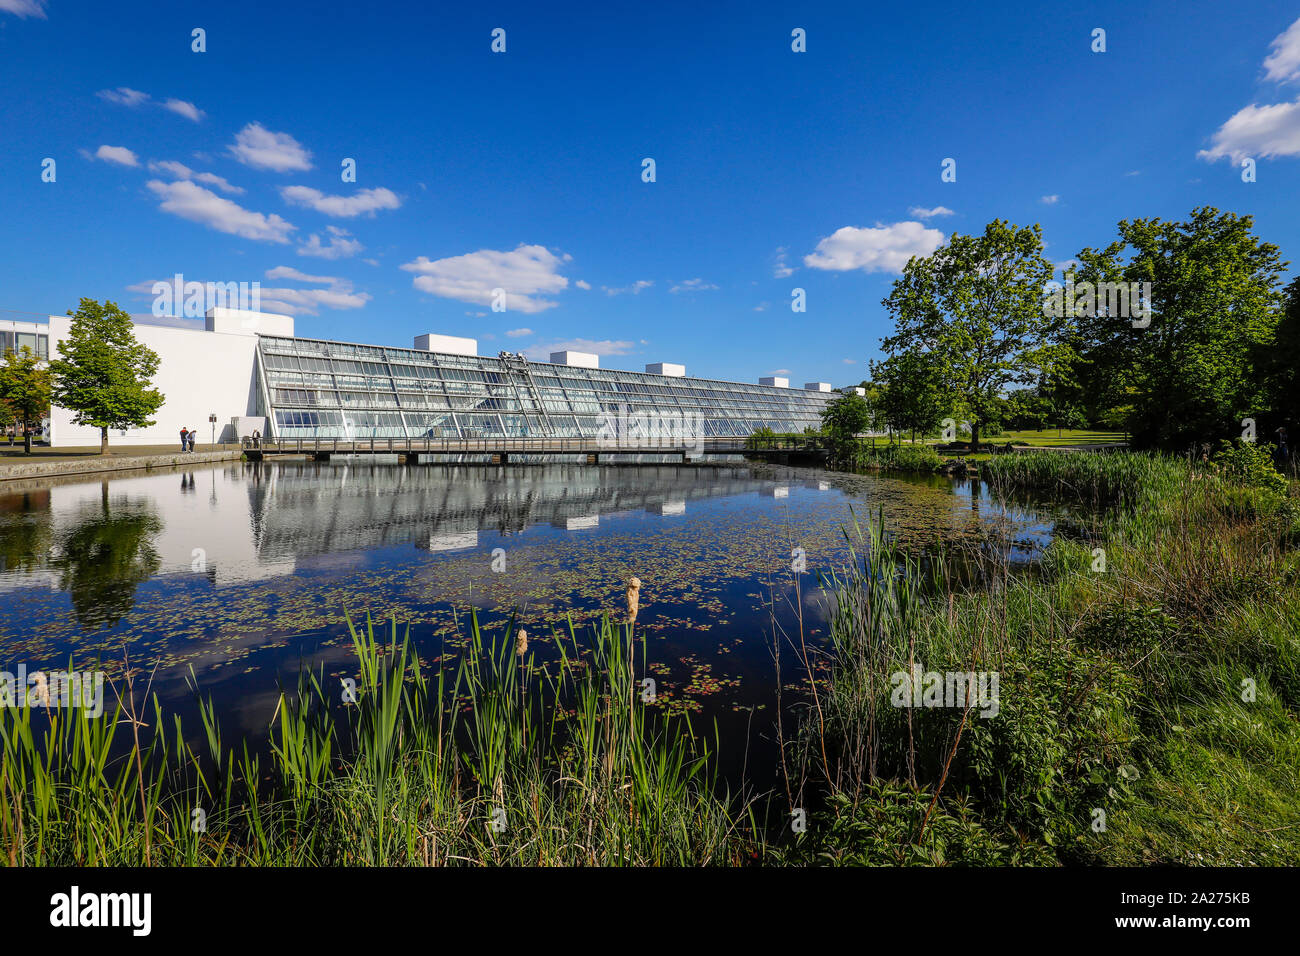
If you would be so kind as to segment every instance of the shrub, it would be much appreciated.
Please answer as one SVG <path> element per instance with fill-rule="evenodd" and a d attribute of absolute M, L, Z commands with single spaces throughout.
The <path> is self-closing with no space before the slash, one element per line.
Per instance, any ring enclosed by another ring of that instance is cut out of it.
<path fill-rule="evenodd" d="M 1240 485 L 1259 488 L 1276 495 L 1286 495 L 1287 481 L 1273 465 L 1274 449 L 1272 445 L 1255 443 L 1239 439 L 1233 442 L 1223 442 L 1211 461 L 1221 475 L 1231 482 Z"/>

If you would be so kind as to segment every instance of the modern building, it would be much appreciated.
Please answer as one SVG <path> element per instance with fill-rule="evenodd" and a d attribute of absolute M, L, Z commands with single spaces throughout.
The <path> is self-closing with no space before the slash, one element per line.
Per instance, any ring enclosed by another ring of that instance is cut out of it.
<path fill-rule="evenodd" d="M 411 349 L 295 337 L 291 316 L 217 308 L 208 311 L 202 328 L 135 323 L 135 337 L 161 356 L 154 384 L 167 398 L 150 427 L 113 432 L 112 441 L 135 444 L 166 444 L 176 441 L 182 426 L 198 431 L 201 441 L 234 442 L 258 429 L 267 438 L 375 439 L 381 438 L 597 437 L 610 420 L 649 416 L 683 423 L 702 437 L 745 437 L 764 426 L 778 432 L 797 432 L 820 425 L 820 411 L 833 396 L 817 388 L 790 389 L 785 378 L 751 384 L 687 377 L 681 364 L 654 363 L 643 372 L 601 369 L 596 356 L 574 351 L 553 353 L 550 362 L 532 362 L 515 353 L 479 357 L 475 339 L 430 334 L 417 336 Z M 100 442 L 97 429 L 75 425 L 70 411 L 54 408 L 51 415 L 51 440 L 55 446 L 94 446 Z M 57 342 L 69 335 L 70 317 L 51 316 L 47 326 L 34 325 L 20 334 L 47 337 L 49 356 L 57 358 Z"/>

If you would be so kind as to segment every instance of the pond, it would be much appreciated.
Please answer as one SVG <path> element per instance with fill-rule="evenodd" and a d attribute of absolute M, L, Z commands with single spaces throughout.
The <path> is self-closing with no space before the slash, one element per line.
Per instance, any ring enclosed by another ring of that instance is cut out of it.
<path fill-rule="evenodd" d="M 1052 534 L 1053 517 L 1043 509 L 1009 510 L 994 503 L 979 483 L 838 473 L 744 462 L 684 465 L 408 465 L 369 458 L 323 463 L 286 461 L 0 485 L 0 670 L 58 667 L 120 669 L 123 654 L 152 675 L 151 689 L 195 727 L 189 673 L 216 705 L 223 729 L 263 742 L 282 686 L 292 686 L 304 665 L 337 679 L 356 674 L 346 620 L 399 618 L 428 667 L 454 667 L 473 609 L 487 634 L 500 636 L 513 615 L 544 655 L 552 629 L 587 628 L 605 611 L 622 621 L 625 580 L 634 575 L 642 581 L 638 627 L 660 707 L 701 718 L 740 760 L 770 749 L 776 709 L 798 699 L 807 683 L 794 652 L 801 624 L 808 643 L 824 642 L 834 597 L 819 582 L 851 559 L 845 530 L 878 519 L 907 545 L 921 548 L 953 538 L 979 538 L 992 522 L 1002 525 L 1016 561 L 1029 561 Z M 796 591 L 792 567 L 801 552 L 807 567 Z"/>

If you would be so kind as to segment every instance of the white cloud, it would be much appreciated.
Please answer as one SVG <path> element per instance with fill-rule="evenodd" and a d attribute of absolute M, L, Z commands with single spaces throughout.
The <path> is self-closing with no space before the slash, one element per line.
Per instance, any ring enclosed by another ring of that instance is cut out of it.
<path fill-rule="evenodd" d="M 332 260 L 350 257 L 363 250 L 364 246 L 346 230 L 331 225 L 326 227 L 329 236 L 327 244 L 322 244 L 320 235 L 316 233 L 310 234 L 306 242 L 300 243 L 297 251 L 299 255 Z M 373 260 L 366 260 L 377 266 L 379 264 Z"/>
<path fill-rule="evenodd" d="M 693 292 L 715 290 L 719 288 L 717 285 L 705 282 L 702 278 L 694 278 L 672 286 L 668 291 L 672 294 L 678 294 L 686 292 Z"/>
<path fill-rule="evenodd" d="M 126 87 L 119 87 L 112 90 L 101 90 L 96 95 L 109 102 L 129 107 L 135 107 L 150 99 L 149 94 Z"/>
<path fill-rule="evenodd" d="M 259 169 L 267 169 L 279 172 L 311 170 L 312 166 L 310 160 L 311 154 L 289 134 L 270 131 L 256 121 L 245 126 L 236 136 L 236 142 L 228 147 L 228 152 L 244 165 Z"/>
<path fill-rule="evenodd" d="M 1288 29 L 1274 39 L 1270 45 L 1272 52 L 1264 61 L 1266 79 L 1278 82 L 1294 81 L 1300 79 L 1300 19 L 1297 19 Z"/>
<path fill-rule="evenodd" d="M 1214 135 L 1211 149 L 1198 151 L 1198 158 L 1213 161 L 1227 157 L 1237 164 L 1245 157 L 1268 158 L 1300 155 L 1300 99 L 1294 102 L 1264 106 L 1250 105 L 1240 110 L 1224 123 Z"/>
<path fill-rule="evenodd" d="M 857 364 L 857 360 L 850 358 L 844 358 L 841 360 L 843 364 L 850 365 Z"/>
<path fill-rule="evenodd" d="M 1043 204 L 1048 205 L 1054 205 L 1058 203 L 1060 198 L 1056 193 L 1051 195 L 1045 195 L 1041 197 L 1039 201 Z"/>
<path fill-rule="evenodd" d="M 524 337 L 534 334 L 533 330 L 527 327 L 508 330 L 505 334 L 509 337 Z"/>
<path fill-rule="evenodd" d="M 1213 136 L 1211 149 L 1198 151 L 1197 157 L 1209 161 L 1227 158 L 1237 165 L 1245 158 L 1266 158 L 1300 156 L 1300 98 L 1294 102 L 1265 105 L 1252 104 L 1241 109 L 1222 124 Z M 1270 43 L 1271 53 L 1264 59 L 1265 79 L 1280 82 L 1300 80 L 1300 18 Z"/>
<path fill-rule="evenodd" d="M 576 339 L 539 344 L 526 348 L 523 353 L 526 357 L 535 361 L 548 361 L 551 353 L 568 350 L 593 353 L 602 356 L 623 355 L 631 353 L 636 347 L 636 342 L 621 340 L 591 340 L 579 338 Z"/>
<path fill-rule="evenodd" d="M 790 374 L 790 369 L 780 368 L 782 369 L 775 369 L 771 374 L 775 375 L 786 376 Z"/>
<path fill-rule="evenodd" d="M 162 199 L 161 209 L 179 217 L 202 224 L 221 232 L 256 240 L 287 243 L 289 235 L 296 227 L 274 214 L 268 216 L 245 209 L 237 204 L 187 180 L 180 180 L 170 183 L 152 179 L 146 186 Z"/>
<path fill-rule="evenodd" d="M 163 103 L 162 107 L 195 122 L 199 122 L 205 114 L 192 103 L 174 98 L 170 98 Z"/>
<path fill-rule="evenodd" d="M 132 151 L 124 147 L 101 145 L 94 154 L 94 158 L 120 165 L 130 167 L 139 167 L 137 155 Z"/>
<path fill-rule="evenodd" d="M 148 167 L 151 172 L 167 174 L 177 179 L 193 180 L 216 186 L 224 192 L 231 194 L 243 194 L 245 190 L 228 182 L 225 178 L 212 173 L 204 172 L 197 173 L 182 163 L 168 160 L 162 161 L 150 161 Z"/>
<path fill-rule="evenodd" d="M 571 259 L 570 255 L 556 256 L 543 246 L 522 244 L 512 251 L 483 249 L 469 254 L 435 260 L 421 256 L 399 268 L 417 274 L 413 281 L 414 288 L 432 295 L 482 305 L 492 305 L 494 288 L 506 290 L 506 310 L 533 314 L 554 307 L 557 303 L 542 296 L 559 292 L 568 287 L 568 279 L 556 272 L 560 266 Z"/>
<path fill-rule="evenodd" d="M 268 279 L 281 279 L 327 286 L 327 288 L 300 289 L 286 287 L 260 288 L 263 309 L 294 315 L 303 314 L 316 315 L 320 308 L 339 310 L 362 308 L 372 297 L 369 293 L 356 293 L 350 281 L 338 277 L 310 275 L 288 266 L 277 266 L 265 272 Z"/>
<path fill-rule="evenodd" d="M 761 312 L 766 311 L 769 307 L 769 302 L 763 302 L 753 308 L 753 311 L 757 312 Z"/>
<path fill-rule="evenodd" d="M 399 197 L 387 188 L 362 189 L 349 196 L 330 196 L 307 186 L 288 186 L 281 189 L 282 198 L 288 203 L 308 207 L 330 216 L 349 218 L 369 213 L 372 217 L 377 210 L 398 208 L 402 205 Z"/>
<path fill-rule="evenodd" d="M 929 209 L 923 207 L 915 206 L 909 208 L 909 214 L 920 219 L 925 220 L 936 217 L 942 217 L 954 215 L 954 211 L 944 206 L 940 205 Z"/>
<path fill-rule="evenodd" d="M 0 11 L 12 13 L 22 18 L 30 16 L 46 19 L 46 15 L 43 8 L 46 0 L 0 0 Z"/>
<path fill-rule="evenodd" d="M 867 272 L 885 272 L 900 273 L 910 257 L 930 255 L 945 241 L 940 230 L 928 228 L 915 220 L 886 225 L 880 224 L 873 228 L 843 227 L 819 242 L 814 252 L 804 257 L 804 265 L 822 270 L 843 271 L 858 269 Z"/>
<path fill-rule="evenodd" d="M 341 281 L 335 277 L 310 275 L 302 272 L 293 267 L 283 266 L 278 266 L 266 271 L 265 276 L 269 279 L 288 279 L 296 281 L 321 284 L 334 284 Z"/>
<path fill-rule="evenodd" d="M 786 263 L 787 251 L 786 247 L 779 247 L 776 251 L 776 259 L 773 272 L 774 278 L 784 278 L 792 275 L 795 270 Z"/>
<path fill-rule="evenodd" d="M 1060 271 L 1063 274 L 1067 273 L 1072 269 L 1077 268 L 1080 264 L 1079 260 L 1071 258 L 1060 262 L 1053 263 L 1054 270 Z"/>
<path fill-rule="evenodd" d="M 641 291 L 654 285 L 653 280 L 638 280 L 628 286 L 622 287 L 615 287 L 601 286 L 602 290 L 606 292 L 608 296 L 616 296 L 621 294 L 630 293 L 637 296 Z"/>
<path fill-rule="evenodd" d="M 151 102 L 151 96 L 147 93 L 126 87 L 101 90 L 96 95 L 108 102 L 132 108 Z M 174 98 L 169 98 L 156 105 L 182 116 L 198 123 L 206 114 L 190 102 Z"/>
<path fill-rule="evenodd" d="M 232 184 L 223 177 L 209 172 L 202 172 L 194 174 L 194 179 L 198 182 L 205 183 L 215 186 L 225 192 L 231 194 L 243 194 L 247 190 Z"/>
<path fill-rule="evenodd" d="M 590 290 L 592 287 L 590 283 L 585 280 L 580 279 L 575 281 L 575 285 L 578 289 L 585 290 Z"/>

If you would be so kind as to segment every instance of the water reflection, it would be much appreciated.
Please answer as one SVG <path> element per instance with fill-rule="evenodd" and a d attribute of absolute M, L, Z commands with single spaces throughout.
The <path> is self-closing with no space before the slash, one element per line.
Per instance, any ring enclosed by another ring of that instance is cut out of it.
<path fill-rule="evenodd" d="M 1024 555 L 1051 530 L 1039 512 L 997 506 L 980 487 L 936 478 L 909 480 L 752 464 L 712 466 L 420 465 L 355 461 L 242 463 L 209 469 L 116 475 L 108 479 L 0 485 L 0 662 L 66 663 L 68 652 L 119 660 L 124 642 L 138 664 L 160 663 L 153 687 L 170 703 L 188 701 L 185 679 L 191 667 L 224 716 L 246 731 L 264 730 L 278 698 L 277 686 L 305 663 L 339 675 L 353 667 L 344 616 L 401 614 L 424 660 L 454 667 L 466 607 L 477 607 L 488 631 L 517 614 L 543 648 L 550 628 L 590 620 L 621 605 L 624 580 L 634 573 L 644 582 L 639 627 L 662 698 L 746 737 L 763 732 L 754 714 L 771 714 L 775 695 L 773 621 L 792 634 L 797 599 L 811 640 L 823 639 L 832 596 L 816 587 L 820 573 L 836 570 L 849 558 L 845 527 L 875 519 L 917 547 L 962 536 L 984 547 L 990 520 L 1005 522 Z M 795 546 L 806 552 L 808 573 L 796 599 L 789 568 Z M 496 573 L 491 554 L 500 547 L 508 553 L 507 573 Z M 792 682 L 793 661 L 784 661 L 783 681 Z"/>

